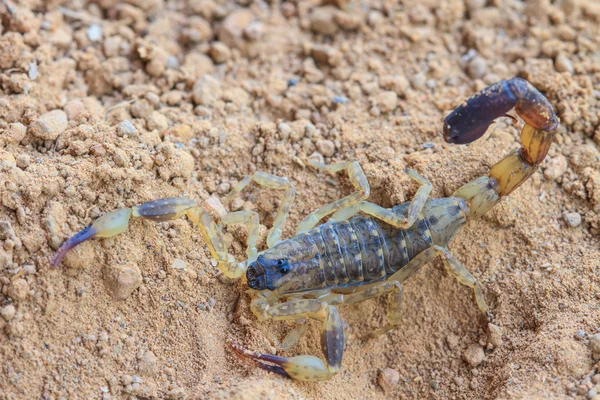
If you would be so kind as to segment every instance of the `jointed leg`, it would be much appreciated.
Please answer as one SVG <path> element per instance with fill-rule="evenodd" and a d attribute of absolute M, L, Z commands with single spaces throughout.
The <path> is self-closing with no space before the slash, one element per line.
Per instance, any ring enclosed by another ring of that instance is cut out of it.
<path fill-rule="evenodd" d="M 372 216 L 398 228 L 407 229 L 412 226 L 420 214 L 431 191 L 432 185 L 427 179 L 420 176 L 413 169 L 407 169 L 407 174 L 421 185 L 409 205 L 406 218 L 399 216 L 391 210 L 382 207 L 376 204 L 366 201 L 362 201 L 357 204 L 347 207 L 341 209 L 332 215 L 330 219 L 331 222 L 346 220 L 360 212 Z"/>
<path fill-rule="evenodd" d="M 403 289 L 401 283 L 397 281 L 392 280 L 388 281 L 380 282 L 363 287 L 366 289 L 344 296 L 343 304 L 352 304 L 360 302 L 383 295 L 389 294 L 389 298 L 387 308 L 387 315 L 388 323 L 384 326 L 374 331 L 371 336 L 375 337 L 387 332 L 395 327 L 400 323 L 401 315 Z"/>
<path fill-rule="evenodd" d="M 449 272 L 462 284 L 472 288 L 474 291 L 477 304 L 480 310 L 485 313 L 488 311 L 488 307 L 486 303 L 480 286 L 476 279 L 472 275 L 449 251 L 448 249 L 438 246 L 434 246 L 437 254 L 441 256 L 444 263 Z"/>
<path fill-rule="evenodd" d="M 389 278 L 390 281 L 395 280 L 402 282 L 414 274 L 423 266 L 437 256 L 441 257 L 448 271 L 462 284 L 474 289 L 475 296 L 478 307 L 482 312 L 486 313 L 488 309 L 479 284 L 469 271 L 446 249 L 440 246 L 433 246 L 418 254 L 406 265 Z"/>
<path fill-rule="evenodd" d="M 253 174 L 246 177 L 235 186 L 227 196 L 227 200 L 238 194 L 252 181 L 266 188 L 277 189 L 286 191 L 275 216 L 272 228 L 269 231 L 267 237 L 267 245 L 269 248 L 276 244 L 280 239 L 282 232 L 282 228 L 289 213 L 290 209 L 295 197 L 295 190 L 293 185 L 288 179 L 263 172 L 258 171 Z"/>
<path fill-rule="evenodd" d="M 221 223 L 224 225 L 231 225 L 242 224 L 246 225 L 248 233 L 247 234 L 247 262 L 248 264 L 257 258 L 257 244 L 259 232 L 259 218 L 257 213 L 252 211 L 239 211 L 237 212 L 232 212 L 227 214 L 221 218 Z"/>
<path fill-rule="evenodd" d="M 275 320 L 282 320 L 297 319 L 303 317 L 314 319 L 322 322 L 321 335 L 321 342 L 326 361 L 314 356 L 298 356 L 289 358 L 249 351 L 234 343 L 230 343 L 231 348 L 238 356 L 251 361 L 257 366 L 264 369 L 293 379 L 307 381 L 316 381 L 327 380 L 334 376 L 340 370 L 343 353 L 344 341 L 344 333 L 343 322 L 336 308 L 324 302 L 314 299 L 305 299 L 285 303 L 275 306 L 267 310 L 268 316 Z"/>
<path fill-rule="evenodd" d="M 287 334 L 279 346 L 281 350 L 286 351 L 290 349 L 295 346 L 308 329 L 308 325 L 304 319 L 300 321 L 302 322 L 298 322 L 298 325 Z"/>
<path fill-rule="evenodd" d="M 164 221 L 178 218 L 184 214 L 189 210 L 197 207 L 196 201 L 185 198 L 165 198 L 159 200 L 151 201 L 135 207 L 119 209 L 105 214 L 92 223 L 92 224 L 68 239 L 63 244 L 51 259 L 50 264 L 53 267 L 57 266 L 68 251 L 86 240 L 94 238 L 108 238 L 124 232 L 127 228 L 131 217 L 141 217 L 155 221 Z"/>
<path fill-rule="evenodd" d="M 61 260 L 68 251 L 79 244 L 89 239 L 96 238 L 108 238 L 124 232 L 127 228 L 131 217 L 139 217 L 155 221 L 162 221 L 173 220 L 185 215 L 200 228 L 201 233 L 213 257 L 218 263 L 218 267 L 227 277 L 238 278 L 245 272 L 246 263 L 237 263 L 232 255 L 228 253 L 221 233 L 211 216 L 200 208 L 195 201 L 185 198 L 165 198 L 147 202 L 141 205 L 117 210 L 108 213 L 99 218 L 90 225 L 67 240 L 56 253 L 50 263 L 53 267 L 59 264 Z M 249 211 L 224 215 L 223 219 L 226 224 L 241 223 L 248 223 L 248 255 L 256 254 L 257 226 L 258 228 L 257 217 Z"/>
<path fill-rule="evenodd" d="M 300 222 L 297 229 L 296 234 L 308 231 L 315 227 L 318 222 L 326 216 L 343 208 L 352 206 L 369 197 L 370 191 L 370 186 L 364 173 L 358 162 L 355 161 L 351 162 L 344 162 L 328 165 L 311 161 L 311 165 L 333 174 L 339 171 L 346 170 L 351 182 L 356 189 L 356 191 L 349 195 L 325 205 L 311 213 Z"/>

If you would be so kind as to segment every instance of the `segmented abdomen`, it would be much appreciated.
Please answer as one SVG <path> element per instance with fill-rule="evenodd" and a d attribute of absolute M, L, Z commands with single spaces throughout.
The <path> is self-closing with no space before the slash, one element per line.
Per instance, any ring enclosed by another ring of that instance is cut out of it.
<path fill-rule="evenodd" d="M 304 235 L 290 239 L 299 242 L 297 248 L 312 249 L 311 254 L 315 267 L 322 269 L 322 280 L 323 286 L 334 286 L 373 281 L 394 273 L 404 266 L 415 256 L 432 245 L 432 241 L 427 222 L 422 216 L 407 230 L 398 229 L 372 218 L 364 216 L 356 216 L 347 221 L 325 224 L 318 227 Z M 406 215 L 407 204 L 402 204 L 391 209 L 399 215 Z"/>

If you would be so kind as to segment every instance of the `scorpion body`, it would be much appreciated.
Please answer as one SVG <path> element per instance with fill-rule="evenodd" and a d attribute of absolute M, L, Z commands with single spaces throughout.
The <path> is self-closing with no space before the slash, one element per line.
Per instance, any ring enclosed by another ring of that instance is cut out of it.
<path fill-rule="evenodd" d="M 259 290 L 279 288 L 279 293 L 284 294 L 295 293 L 318 288 L 331 288 L 336 289 L 354 287 L 389 279 L 393 276 L 402 283 L 413 271 L 401 271 L 405 266 L 418 255 L 429 248 L 436 246 L 446 247 L 452 238 L 467 221 L 468 207 L 463 199 L 450 197 L 441 199 L 428 199 L 414 223 L 408 229 L 399 228 L 376 219 L 362 215 L 353 217 L 348 220 L 323 224 L 309 231 L 278 243 L 273 247 L 260 254 L 256 262 L 249 267 L 247 273 L 249 287 Z M 406 202 L 389 210 L 401 218 L 406 214 L 410 203 Z M 281 265 L 277 265 L 277 260 L 287 260 L 282 269 L 290 271 L 280 275 Z M 267 273 L 271 264 L 275 267 L 271 273 Z"/>
<path fill-rule="evenodd" d="M 220 271 L 230 278 L 240 278 L 248 284 L 252 311 L 259 320 L 288 320 L 300 322 L 310 319 L 321 322 L 321 344 L 325 358 L 303 355 L 290 358 L 250 351 L 232 342 L 228 344 L 235 354 L 261 368 L 293 379 L 313 381 L 330 379 L 340 370 L 345 341 L 344 323 L 337 309 L 338 304 L 352 304 L 383 295 L 389 295 L 387 324 L 374 331 L 374 336 L 387 332 L 400 324 L 402 300 L 402 282 L 435 257 L 441 257 L 446 268 L 460 283 L 473 289 L 477 305 L 484 314 L 489 311 L 477 279 L 448 251 L 449 242 L 468 220 L 481 216 L 530 177 L 546 156 L 553 139 L 558 120 L 548 100 L 524 79 L 514 78 L 491 85 L 459 105 L 444 121 L 444 138 L 448 143 L 467 144 L 481 137 L 493 121 L 514 107 L 525 122 L 521 135 L 521 146 L 492 167 L 488 174 L 475 179 L 458 189 L 450 198 L 428 199 L 432 184 L 410 168 L 406 173 L 420 185 L 412 201 L 387 209 L 369 202 L 370 186 L 358 162 L 345 162 L 329 165 L 311 163 L 315 167 L 330 173 L 346 171 L 356 191 L 316 210 L 300 222 L 294 237 L 281 241 L 282 228 L 295 196 L 294 185 L 287 179 L 258 171 L 239 182 L 230 195 L 236 195 L 251 182 L 285 192 L 266 239 L 267 249 L 259 253 L 257 247 L 259 224 L 258 213 L 251 211 L 237 211 L 213 217 L 208 202 L 201 205 L 187 198 L 167 198 L 109 212 L 67 240 L 49 262 L 55 267 L 70 249 L 91 238 L 111 237 L 125 231 L 132 216 L 158 221 L 171 220 L 186 215 L 199 229 Z M 221 227 L 243 223 L 248 231 L 246 260 L 239 262 L 227 251 Z M 302 324 L 283 339 L 287 349 L 298 340 L 306 325 Z M 322 219 L 329 216 L 329 222 L 317 226 Z"/>

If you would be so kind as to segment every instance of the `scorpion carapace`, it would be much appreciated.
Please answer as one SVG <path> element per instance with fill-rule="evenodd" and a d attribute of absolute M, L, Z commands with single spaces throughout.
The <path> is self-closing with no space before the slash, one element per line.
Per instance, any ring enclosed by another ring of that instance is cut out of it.
<path fill-rule="evenodd" d="M 368 201 L 370 186 L 358 162 L 345 162 L 329 165 L 310 163 L 315 167 L 330 173 L 346 171 L 356 190 L 352 194 L 327 204 L 308 215 L 299 225 L 294 237 L 280 241 L 282 229 L 295 196 L 294 185 L 287 179 L 258 171 L 244 179 L 231 191 L 234 196 L 252 182 L 268 188 L 282 190 L 284 194 L 267 237 L 267 250 L 257 252 L 259 224 L 258 213 L 251 211 L 230 212 L 214 220 L 207 201 L 202 206 L 187 198 L 169 198 L 150 201 L 139 206 L 117 210 L 106 214 L 66 241 L 51 260 L 51 266 L 56 266 L 70 249 L 91 238 L 113 236 L 126 230 L 132 216 L 158 221 L 175 219 L 185 214 L 199 229 L 220 271 L 230 278 L 241 278 L 248 284 L 252 311 L 259 320 L 290 320 L 300 323 L 282 342 L 281 349 L 288 350 L 306 329 L 305 320 L 310 319 L 321 322 L 321 342 L 324 358 L 305 355 L 290 358 L 249 351 L 234 343 L 228 343 L 234 353 L 261 368 L 298 380 L 316 381 L 330 379 L 340 370 L 345 341 L 345 325 L 337 309 L 339 304 L 351 304 L 389 294 L 387 324 L 373 332 L 373 337 L 386 332 L 400 324 L 402 303 L 402 283 L 435 257 L 440 256 L 446 269 L 462 284 L 472 289 L 479 309 L 485 314 L 488 310 L 480 285 L 471 274 L 447 249 L 450 241 L 469 219 L 482 215 L 531 176 L 548 153 L 558 121 L 551 106 L 542 94 L 525 81 L 515 78 L 488 87 L 469 99 L 446 118 L 444 130 L 446 140 L 455 143 L 468 143 L 482 136 L 495 117 L 501 116 L 514 106 L 526 123 L 521 134 L 522 146 L 493 166 L 489 173 L 459 188 L 451 198 L 429 199 L 432 183 L 409 168 L 406 173 L 420 185 L 412 201 L 386 209 Z M 222 232 L 222 226 L 244 224 L 248 231 L 246 261 L 239 262 L 228 252 Z M 319 221 L 328 216 L 328 222 L 318 226 Z"/>

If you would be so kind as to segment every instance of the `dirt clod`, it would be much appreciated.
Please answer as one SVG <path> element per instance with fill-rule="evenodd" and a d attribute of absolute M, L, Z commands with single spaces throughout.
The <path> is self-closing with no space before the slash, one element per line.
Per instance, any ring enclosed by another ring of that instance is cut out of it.
<path fill-rule="evenodd" d="M 8 322 L 9 321 L 14 317 L 16 313 L 16 308 L 11 304 L 0 308 L 0 316 L 5 319 L 4 320 Z"/>
<path fill-rule="evenodd" d="M 29 129 L 32 135 L 44 140 L 54 140 L 68 128 L 68 119 L 66 113 L 61 110 L 54 110 L 41 116 L 31 125 Z"/>
<path fill-rule="evenodd" d="M 477 367 L 483 360 L 485 356 L 483 348 L 478 344 L 470 344 L 467 348 L 462 355 L 463 360 L 472 368 Z"/>
<path fill-rule="evenodd" d="M 565 221 L 569 226 L 573 228 L 577 227 L 581 224 L 582 220 L 581 214 L 580 214 L 576 212 L 572 212 L 570 213 L 566 213 L 564 216 Z"/>
<path fill-rule="evenodd" d="M 156 356 L 152 351 L 148 351 L 144 353 L 144 354 L 138 364 L 138 369 L 141 375 L 152 376 L 156 374 L 158 370 L 158 361 Z"/>
<path fill-rule="evenodd" d="M 25 279 L 19 279 L 14 280 L 11 284 L 8 289 L 8 296 L 17 301 L 26 299 L 29 293 L 29 285 Z"/>
<path fill-rule="evenodd" d="M 385 91 L 376 96 L 376 103 L 378 107 L 382 112 L 387 113 L 395 110 L 398 105 L 398 96 L 396 92 L 390 91 Z"/>
<path fill-rule="evenodd" d="M 566 157 L 562 155 L 558 155 L 557 157 L 553 158 L 547 163 L 547 167 L 544 171 L 544 175 L 547 179 L 551 180 L 555 180 L 562 176 L 567 170 L 567 161 Z"/>
<path fill-rule="evenodd" d="M 490 344 L 496 348 L 497 348 L 501 347 L 503 343 L 502 336 L 502 329 L 498 326 L 490 323 L 489 325 L 488 323 L 488 340 Z"/>
<path fill-rule="evenodd" d="M 117 132 L 121 135 L 123 136 L 128 135 L 133 135 L 137 133 L 137 131 L 134 125 L 128 120 L 124 120 L 118 125 L 117 130 Z"/>
<path fill-rule="evenodd" d="M 600 355 L 600 334 L 594 334 L 589 337 L 589 340 L 588 345 L 591 351 L 593 352 L 594 358 L 598 358 Z"/>
<path fill-rule="evenodd" d="M 124 265 L 113 265 L 106 273 L 106 283 L 113 297 L 117 300 L 124 300 L 130 296 L 140 285 L 142 282 L 142 276 L 139 268 L 134 262 L 129 262 Z"/>
<path fill-rule="evenodd" d="M 390 368 L 387 368 L 379 372 L 378 379 L 378 383 L 383 390 L 387 393 L 392 392 L 398 384 L 400 379 L 400 375 L 398 371 Z"/>

